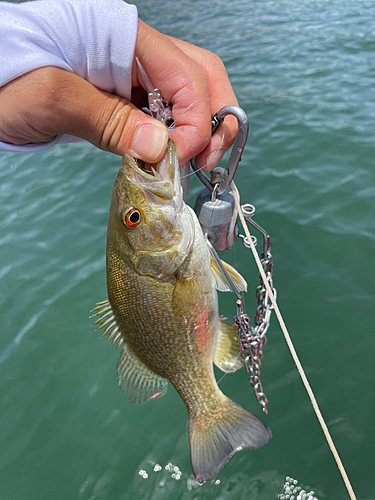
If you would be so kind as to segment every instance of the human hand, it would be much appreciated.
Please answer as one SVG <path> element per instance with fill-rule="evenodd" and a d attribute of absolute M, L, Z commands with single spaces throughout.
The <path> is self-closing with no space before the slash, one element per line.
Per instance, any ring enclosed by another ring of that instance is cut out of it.
<path fill-rule="evenodd" d="M 53 66 L 34 70 L 12 81 L 0 89 L 0 141 L 15 144 L 50 142 L 57 134 L 70 134 L 89 141 L 99 148 L 121 155 L 127 153 L 149 162 L 159 161 L 165 153 L 168 135 L 164 126 L 138 109 L 135 105 L 123 98 L 103 92 L 73 73 Z M 181 165 L 197 154 L 199 165 L 213 168 L 233 141 L 237 129 L 235 120 L 226 119 L 211 139 L 211 116 L 224 105 L 237 103 L 223 65 L 217 57 L 208 52 L 181 41 L 167 37 L 149 27 L 140 21 L 135 52 L 153 83 L 167 100 L 172 103 L 176 128 L 171 137 L 175 142 Z M 140 81 L 137 69 L 134 65 L 132 83 L 135 88 L 133 94 L 135 102 L 140 104 L 139 89 Z"/>
<path fill-rule="evenodd" d="M 235 118 L 229 116 L 211 137 L 211 120 L 214 114 L 223 106 L 231 104 L 238 105 L 234 92 L 230 84 L 228 76 L 222 61 L 212 53 L 183 41 L 163 35 L 145 24 L 139 20 L 138 33 L 135 54 L 140 60 L 153 85 L 160 90 L 163 97 L 173 104 L 173 115 L 176 127 L 171 136 L 175 143 L 181 165 L 193 157 L 197 156 L 198 165 L 206 170 L 210 170 L 218 163 L 225 152 L 232 144 L 237 132 L 237 122 Z M 138 72 L 138 67 L 133 63 L 133 87 L 139 86 L 142 80 Z"/>

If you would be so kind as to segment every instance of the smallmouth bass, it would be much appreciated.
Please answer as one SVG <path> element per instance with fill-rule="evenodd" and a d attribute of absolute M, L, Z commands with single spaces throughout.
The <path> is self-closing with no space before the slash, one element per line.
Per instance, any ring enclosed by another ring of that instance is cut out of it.
<path fill-rule="evenodd" d="M 169 141 L 165 158 L 158 164 L 146 165 L 126 155 L 114 185 L 109 216 L 107 240 L 107 278 L 108 300 L 98 303 L 92 316 L 99 316 L 95 322 L 121 351 L 117 368 L 119 385 L 128 398 L 137 405 L 165 395 L 169 379 L 187 407 L 189 418 L 189 436 L 192 472 L 200 485 L 215 477 L 235 452 L 258 448 L 266 444 L 272 436 L 268 427 L 252 414 L 231 400 L 221 392 L 214 377 L 213 362 L 224 372 L 232 372 L 243 366 L 236 328 L 220 320 L 218 309 L 217 290 L 228 290 L 225 279 L 209 251 L 207 243 L 195 214 L 183 201 L 178 162 L 173 142 Z M 239 291 L 246 289 L 246 282 L 230 265 L 224 264 Z"/>

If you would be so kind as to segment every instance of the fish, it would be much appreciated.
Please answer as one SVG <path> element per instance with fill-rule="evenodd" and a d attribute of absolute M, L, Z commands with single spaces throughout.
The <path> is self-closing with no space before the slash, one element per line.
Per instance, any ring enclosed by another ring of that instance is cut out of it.
<path fill-rule="evenodd" d="M 195 479 L 201 484 L 215 478 L 234 453 L 243 450 L 256 449 L 268 443 L 272 435 L 268 427 L 258 418 L 223 394 L 214 377 L 213 362 L 225 373 L 233 372 L 243 366 L 236 327 L 227 323 L 219 316 L 217 290 L 229 290 L 225 277 L 213 258 L 195 213 L 183 200 L 178 161 L 174 143 L 169 139 L 166 155 L 161 162 L 151 165 L 125 155 L 114 184 L 109 215 L 106 257 L 108 299 L 97 303 L 92 316 L 99 316 L 94 323 L 121 352 L 117 367 L 118 382 L 125 395 L 136 405 L 164 396 L 170 381 L 187 407 L 191 466 Z M 239 291 L 246 290 L 246 282 L 231 265 L 223 264 Z"/>

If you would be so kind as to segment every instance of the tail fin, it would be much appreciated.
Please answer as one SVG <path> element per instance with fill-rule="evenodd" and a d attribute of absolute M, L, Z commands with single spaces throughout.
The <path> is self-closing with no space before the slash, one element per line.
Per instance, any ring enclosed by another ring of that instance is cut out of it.
<path fill-rule="evenodd" d="M 234 453 L 242 450 L 257 449 L 268 443 L 272 435 L 268 427 L 255 416 L 225 396 L 223 404 L 223 410 L 218 418 L 212 421 L 212 416 L 203 417 L 196 419 L 190 418 L 189 424 L 190 447 L 192 471 L 197 481 L 201 484 L 216 477 L 217 475 Z"/>

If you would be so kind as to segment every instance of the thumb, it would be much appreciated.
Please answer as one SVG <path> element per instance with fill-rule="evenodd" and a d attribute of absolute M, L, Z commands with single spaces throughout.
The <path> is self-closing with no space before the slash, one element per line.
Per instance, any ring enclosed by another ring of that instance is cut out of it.
<path fill-rule="evenodd" d="M 71 84 L 71 90 L 66 100 L 61 124 L 65 123 L 64 132 L 87 140 L 99 148 L 120 155 L 127 153 L 134 157 L 152 163 L 162 159 L 166 151 L 168 136 L 168 130 L 162 123 L 142 112 L 126 99 L 101 91 L 76 75 L 69 73 L 68 78 Z"/>
<path fill-rule="evenodd" d="M 159 162 L 165 154 L 168 140 L 168 132 L 166 126 L 144 113 L 127 100 L 113 95 L 102 92 L 101 98 L 96 100 L 95 104 L 82 120 L 82 127 L 78 126 L 74 134 L 87 140 L 101 149 L 120 155 L 125 153 L 150 163 Z"/>
<path fill-rule="evenodd" d="M 168 132 L 165 126 L 153 118 L 145 114 L 127 100 L 100 90 L 75 74 L 56 67 L 45 67 L 33 71 L 9 83 L 0 89 L 0 140 L 19 145 L 30 143 L 49 142 L 58 134 L 68 134 L 87 140 L 99 148 L 120 155 L 126 153 L 150 163 L 160 161 L 165 154 L 168 138 Z"/>

